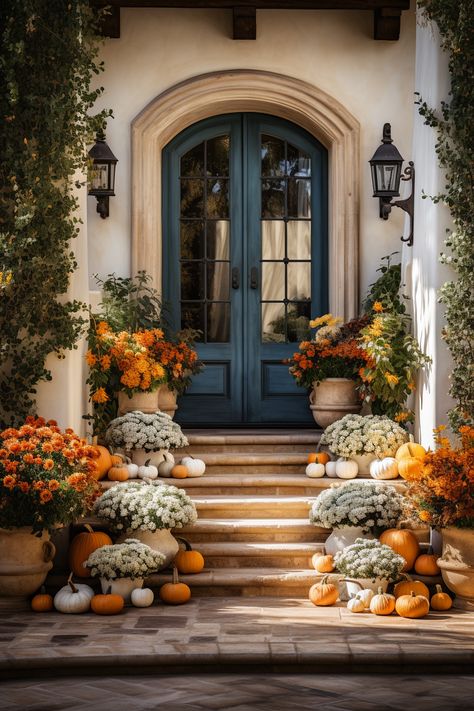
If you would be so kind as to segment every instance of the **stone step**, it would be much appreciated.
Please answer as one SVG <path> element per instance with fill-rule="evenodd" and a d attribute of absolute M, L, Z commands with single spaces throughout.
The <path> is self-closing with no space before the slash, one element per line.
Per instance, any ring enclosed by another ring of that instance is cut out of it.
<path fill-rule="evenodd" d="M 288 518 L 307 517 L 312 503 L 316 499 L 317 493 L 313 496 L 247 496 L 238 494 L 227 496 L 207 495 L 201 496 L 192 494 L 192 497 L 197 509 L 199 518 L 240 518 L 250 516 L 254 518 Z"/>
<path fill-rule="evenodd" d="M 254 473 L 268 474 L 289 472 L 296 473 L 304 473 L 307 462 L 307 453 L 291 452 L 283 452 L 245 453 L 233 451 L 225 452 L 204 452 L 198 455 L 206 464 L 206 472 L 208 476 L 212 475 L 230 473 L 245 474 L 250 470 Z"/>
<path fill-rule="evenodd" d="M 266 518 L 257 519 L 253 518 L 237 519 L 228 518 L 210 519 L 200 519 L 191 526 L 174 530 L 174 535 L 179 537 L 181 535 L 195 545 L 210 542 L 277 542 L 284 543 L 291 542 L 295 543 L 304 542 L 324 542 L 328 534 L 328 530 L 316 527 L 310 523 L 306 516 L 305 518 L 285 519 Z"/>
<path fill-rule="evenodd" d="M 311 562 L 312 557 L 315 553 L 324 551 L 324 543 L 264 543 L 260 542 L 218 543 L 199 543 L 197 547 L 204 557 L 206 570 L 215 570 L 249 568 L 271 568 L 306 569 L 312 567 Z"/>
<path fill-rule="evenodd" d="M 207 453 L 240 451 L 244 450 L 248 453 L 298 452 L 306 454 L 315 450 L 319 443 L 323 431 L 311 429 L 298 431 L 286 430 L 268 430 L 184 430 L 189 442 L 189 447 L 179 451 L 194 454 Z"/>

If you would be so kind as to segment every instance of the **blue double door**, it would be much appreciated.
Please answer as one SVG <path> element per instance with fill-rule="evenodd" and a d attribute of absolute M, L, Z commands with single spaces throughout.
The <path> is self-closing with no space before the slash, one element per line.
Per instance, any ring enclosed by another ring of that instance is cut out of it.
<path fill-rule="evenodd" d="M 205 367 L 179 402 L 177 420 L 185 426 L 308 426 L 312 424 L 306 392 L 296 386 L 283 361 L 296 350 L 299 342 L 309 337 L 309 320 L 327 311 L 327 153 L 323 146 L 304 130 L 279 118 L 256 114 L 229 114 L 205 120 L 183 131 L 165 148 L 163 166 L 163 293 L 173 328 L 197 330 L 197 350 Z"/>

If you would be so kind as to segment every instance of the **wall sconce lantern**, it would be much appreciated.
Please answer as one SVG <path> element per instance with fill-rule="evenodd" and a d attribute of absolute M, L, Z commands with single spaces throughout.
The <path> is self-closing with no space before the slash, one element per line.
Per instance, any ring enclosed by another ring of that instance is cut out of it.
<path fill-rule="evenodd" d="M 97 211 L 103 220 L 109 216 L 109 197 L 114 196 L 115 174 L 116 165 L 118 161 L 105 141 L 105 135 L 98 134 L 96 137 L 96 142 L 87 155 L 92 159 L 92 166 L 89 171 L 89 189 L 88 194 L 96 197 L 97 201 Z"/>
<path fill-rule="evenodd" d="M 380 218 L 387 220 L 393 206 L 399 207 L 410 215 L 410 232 L 408 237 L 401 236 L 401 240 L 411 246 L 413 245 L 414 199 L 414 193 L 415 173 L 414 164 L 411 160 L 402 175 L 401 172 L 403 159 L 397 148 L 393 144 L 391 136 L 391 127 L 390 123 L 384 123 L 382 145 L 378 147 L 370 161 L 374 197 L 378 197 L 380 202 Z M 392 198 L 399 196 L 400 180 L 405 181 L 412 180 L 412 192 L 407 199 L 392 202 Z"/>

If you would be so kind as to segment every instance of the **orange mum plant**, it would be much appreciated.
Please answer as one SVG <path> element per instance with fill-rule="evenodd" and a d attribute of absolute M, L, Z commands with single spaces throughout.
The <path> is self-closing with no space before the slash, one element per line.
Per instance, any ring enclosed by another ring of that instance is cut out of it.
<path fill-rule="evenodd" d="M 453 448 L 448 438 L 443 435 L 444 425 L 435 430 L 436 451 L 430 451 L 424 456 L 422 469 L 408 475 L 409 488 L 407 493 L 413 509 L 420 520 L 435 527 L 453 526 L 458 527 L 474 527 L 474 428 L 464 426 L 460 428 L 460 446 Z"/>
<path fill-rule="evenodd" d="M 19 429 L 9 428 L 0 433 L 0 528 L 31 527 L 34 532 L 51 529 L 57 525 L 71 522 L 87 513 L 100 493 L 94 474 L 96 470 L 96 451 L 70 429 L 62 433 L 54 420 L 46 421 L 42 418 L 27 417 L 25 422 Z"/>

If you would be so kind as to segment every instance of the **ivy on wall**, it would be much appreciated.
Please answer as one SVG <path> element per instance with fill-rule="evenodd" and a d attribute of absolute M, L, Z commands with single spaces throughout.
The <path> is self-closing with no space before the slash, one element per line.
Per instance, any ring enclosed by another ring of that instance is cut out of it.
<path fill-rule="evenodd" d="M 441 261 L 450 265 L 456 274 L 456 280 L 445 283 L 440 292 L 440 301 L 445 305 L 446 323 L 443 334 L 454 361 L 450 391 L 457 404 L 449 413 L 451 424 L 454 430 L 465 424 L 474 425 L 474 221 L 474 25 L 474 0 L 419 0 L 419 5 L 427 19 L 436 23 L 439 29 L 442 47 L 448 54 L 451 85 L 449 102 L 443 102 L 438 110 L 428 106 L 426 102 L 420 100 L 419 110 L 426 124 L 437 129 L 436 150 L 440 164 L 446 170 L 446 184 L 443 193 L 432 198 L 436 202 L 443 201 L 449 206 L 455 228 L 449 233 L 445 243 L 448 250 L 441 255 Z"/>
<path fill-rule="evenodd" d="M 34 408 L 35 385 L 42 380 L 51 380 L 51 375 L 45 365 L 48 354 L 55 353 L 62 358 L 65 350 L 73 348 L 84 323 L 83 304 L 66 298 L 70 276 L 77 266 L 70 242 L 78 234 L 80 221 L 75 212 L 78 206 L 73 179 L 86 165 L 86 145 L 111 112 L 104 111 L 92 117 L 90 112 L 102 89 L 91 89 L 91 79 L 103 69 L 97 60 L 96 21 L 87 0 L 4 0 L 0 5 L 0 63 L 2 80 L 0 88 L 0 325 L 0 422 L 2 426 L 20 421 Z"/>

